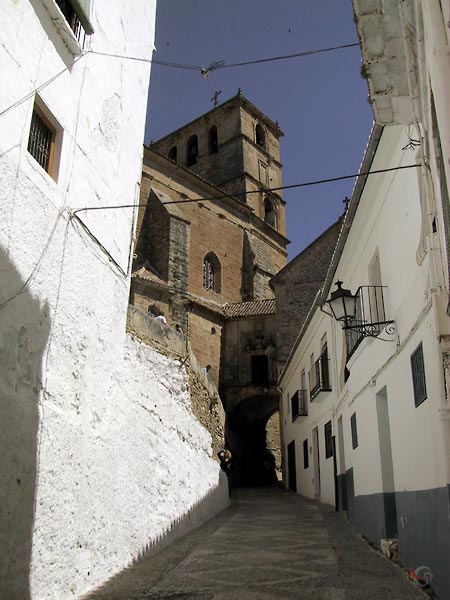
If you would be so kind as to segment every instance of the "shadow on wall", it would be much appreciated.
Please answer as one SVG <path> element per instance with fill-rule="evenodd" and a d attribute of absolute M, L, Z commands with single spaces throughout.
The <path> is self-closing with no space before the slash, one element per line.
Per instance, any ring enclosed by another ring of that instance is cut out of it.
<path fill-rule="evenodd" d="M 145 591 L 149 591 L 154 584 L 161 578 L 161 574 L 157 569 L 154 574 L 150 565 L 144 565 L 145 561 L 151 559 L 154 554 L 194 529 L 199 527 L 222 510 L 230 505 L 226 474 L 220 472 L 218 485 L 207 493 L 202 499 L 198 501 L 171 523 L 165 531 L 148 542 L 127 568 L 117 573 L 96 589 L 82 596 L 79 600 L 105 600 L 105 598 L 116 598 L 118 592 L 126 593 L 130 591 L 130 582 L 138 569 L 145 567 L 145 579 L 146 587 Z M 152 574 L 156 580 L 152 582 Z M 126 585 L 123 590 L 121 585 Z"/>
<path fill-rule="evenodd" d="M 0 571 L 0 598 L 11 600 L 26 600 L 30 598 L 29 583 L 36 485 L 37 440 L 39 421 L 38 401 L 41 387 L 43 357 L 49 334 L 50 326 L 48 305 L 42 305 L 30 294 L 18 272 L 4 250 L 0 247 L 0 540 L 1 548 Z M 13 299 L 5 304 L 9 297 Z"/>

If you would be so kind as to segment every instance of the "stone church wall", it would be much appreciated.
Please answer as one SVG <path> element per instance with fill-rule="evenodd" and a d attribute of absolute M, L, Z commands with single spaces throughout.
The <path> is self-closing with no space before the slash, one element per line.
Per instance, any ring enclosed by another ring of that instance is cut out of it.
<path fill-rule="evenodd" d="M 317 292 L 325 279 L 326 275 L 338 237 L 342 222 L 338 220 L 294 259 L 276 276 L 272 280 L 272 284 L 275 291 L 276 307 L 277 347 L 277 358 L 280 370 L 287 359 L 302 325 L 314 300 Z"/>

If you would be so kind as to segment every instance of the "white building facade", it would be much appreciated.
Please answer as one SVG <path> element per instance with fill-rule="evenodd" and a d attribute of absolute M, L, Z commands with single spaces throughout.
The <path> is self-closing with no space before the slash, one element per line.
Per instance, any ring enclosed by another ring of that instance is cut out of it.
<path fill-rule="evenodd" d="M 434 214 L 423 210 L 422 166 L 397 170 L 415 163 L 415 150 L 407 149 L 409 138 L 403 126 L 382 127 L 375 125 L 360 173 L 394 168 L 394 170 L 358 179 L 325 285 L 306 321 L 280 380 L 288 486 L 301 494 L 335 506 L 339 510 L 347 510 L 348 518 L 369 541 L 380 547 L 382 539 L 398 539 L 402 563 L 415 568 L 425 565 L 433 572 L 435 588 L 445 599 L 449 583 L 447 558 L 450 541 L 448 526 L 449 455 L 448 444 L 447 397 L 440 339 L 446 332 L 446 324 L 442 322 L 447 300 L 442 252 Z M 325 302 L 338 279 L 362 300 L 364 314 L 352 322 L 355 329 L 343 330 Z"/>
<path fill-rule="evenodd" d="M 428 577 L 439 598 L 450 598 L 450 532 L 449 528 L 450 502 L 449 310 L 450 207 L 447 183 L 450 175 L 450 121 L 447 113 L 450 100 L 449 3 L 433 0 L 354 0 L 355 20 L 361 41 L 363 68 L 376 121 L 360 172 L 385 171 L 358 178 L 325 284 L 303 326 L 280 379 L 288 486 L 307 496 L 346 510 L 350 521 L 371 542 L 379 546 L 384 538 L 398 539 L 401 563 Z M 325 304 L 338 281 L 358 297 L 356 318 L 345 332 Z"/>
<path fill-rule="evenodd" d="M 157 0 L 135 0 L 132 7 L 121 0 L 16 0 L 1 3 L 0 93 L 0 493 L 2 510 L 0 514 L 0 596 L 9 600 L 75 598 L 107 579 L 154 545 L 179 521 L 194 526 L 228 504 L 228 491 L 217 464 L 211 457 L 211 437 L 191 413 L 188 376 L 176 361 L 166 358 L 126 334 L 131 252 L 142 163 L 143 140 Z"/>

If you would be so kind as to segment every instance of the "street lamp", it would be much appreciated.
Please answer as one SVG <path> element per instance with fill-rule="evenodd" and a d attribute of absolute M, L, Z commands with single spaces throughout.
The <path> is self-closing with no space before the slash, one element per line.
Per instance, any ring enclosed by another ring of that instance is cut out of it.
<path fill-rule="evenodd" d="M 353 295 L 348 289 L 342 288 L 342 281 L 338 280 L 336 283 L 337 289 L 331 293 L 330 299 L 326 301 L 329 305 L 335 319 L 342 325 L 343 329 L 347 329 L 350 324 L 356 317 L 356 303 L 358 295 Z"/>

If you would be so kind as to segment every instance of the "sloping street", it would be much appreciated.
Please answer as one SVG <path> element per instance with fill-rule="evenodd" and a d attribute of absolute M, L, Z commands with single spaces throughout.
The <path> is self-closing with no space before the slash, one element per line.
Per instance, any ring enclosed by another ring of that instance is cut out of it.
<path fill-rule="evenodd" d="M 116 576 L 100 589 L 86 596 L 86 600 L 272 600 L 288 599 L 317 600 L 421 600 L 429 596 L 408 580 L 405 572 L 373 549 L 352 530 L 343 513 L 336 513 L 331 509 L 303 499 L 297 495 L 273 488 L 261 489 L 240 489 L 233 493 L 231 508 L 158 553 L 142 559 L 133 566 Z"/>

